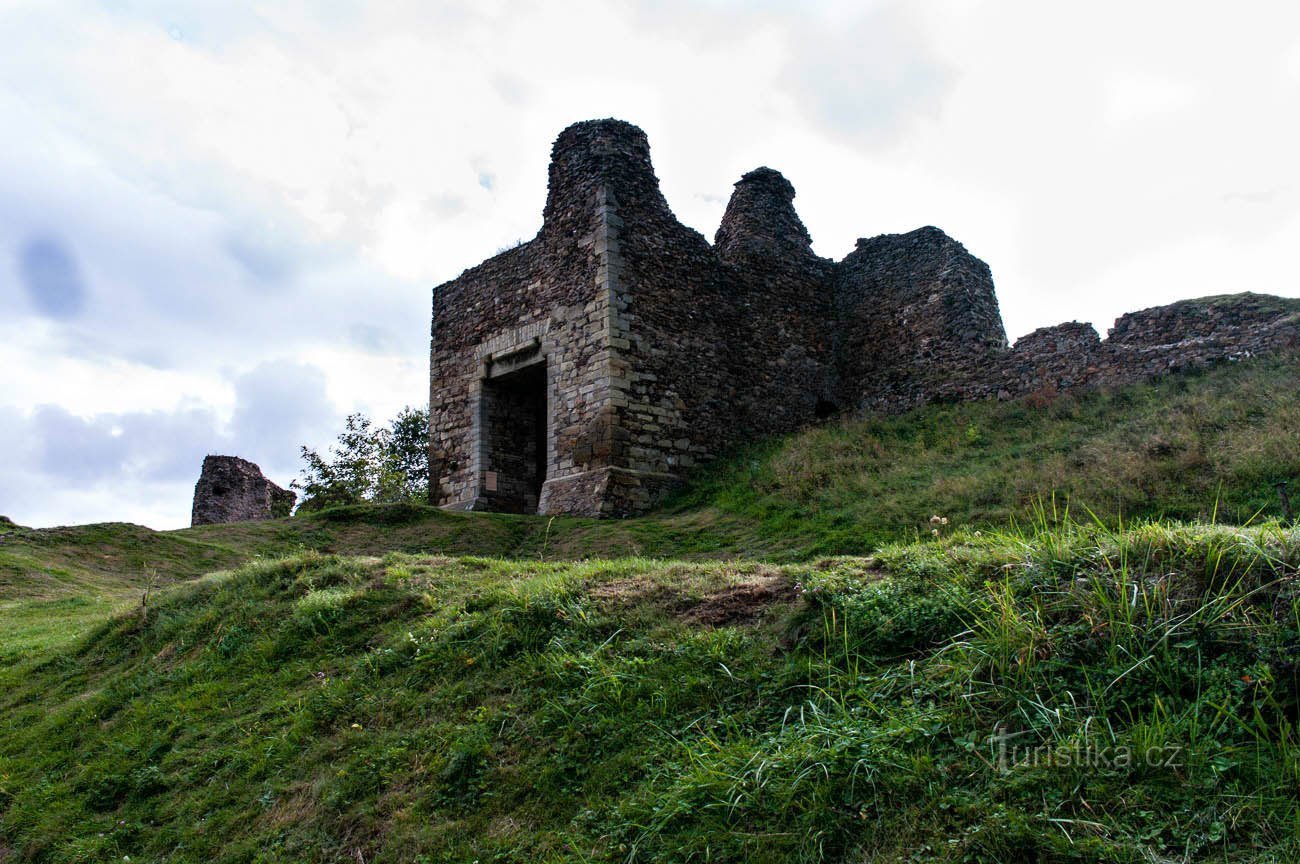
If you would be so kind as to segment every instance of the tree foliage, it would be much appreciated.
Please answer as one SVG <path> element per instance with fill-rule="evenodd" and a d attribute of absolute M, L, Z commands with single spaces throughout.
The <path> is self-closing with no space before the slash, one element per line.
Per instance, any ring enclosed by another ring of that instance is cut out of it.
<path fill-rule="evenodd" d="M 301 447 L 301 456 L 304 462 L 301 477 L 290 484 L 300 495 L 300 510 L 318 510 L 334 506 L 367 502 L 386 503 L 427 499 L 428 490 L 427 410 L 404 407 L 386 426 L 376 426 L 363 414 L 355 413 L 346 417 L 344 429 L 326 455 L 306 446 Z"/>

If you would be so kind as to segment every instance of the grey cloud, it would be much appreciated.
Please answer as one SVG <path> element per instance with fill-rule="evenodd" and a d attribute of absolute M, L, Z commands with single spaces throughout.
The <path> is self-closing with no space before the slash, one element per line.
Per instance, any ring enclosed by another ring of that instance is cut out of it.
<path fill-rule="evenodd" d="M 183 133 L 158 152 L 159 135 L 186 131 L 167 122 L 151 126 L 148 106 L 68 66 L 83 44 L 124 27 L 138 37 L 153 27 L 165 33 L 176 27 L 192 45 L 176 51 L 207 51 L 251 35 L 279 46 L 291 57 L 297 43 L 274 31 L 275 21 L 295 21 L 301 14 L 350 29 L 353 16 L 368 14 L 360 3 L 333 0 L 285 15 L 242 11 L 208 0 L 182 8 L 162 0 L 108 0 L 84 23 L 75 12 L 43 7 L 5 18 L 20 38 L 0 65 L 0 122 L 23 133 L 6 137 L 0 152 L 0 318 L 10 323 L 38 315 L 56 321 L 41 349 L 55 355 L 103 363 L 123 361 L 159 369 L 208 370 L 227 362 L 242 367 L 314 346 L 345 343 L 351 324 L 361 320 L 393 335 L 368 341 L 371 354 L 382 340 L 393 353 L 416 351 L 427 336 L 428 289 L 383 271 L 365 249 L 397 187 L 367 181 L 355 164 L 339 168 L 347 174 L 322 185 L 324 209 L 343 221 L 324 235 L 289 202 L 203 152 L 187 151 Z M 441 214 L 463 212 L 464 200 L 434 197 L 429 206 Z M 70 162 L 61 141 L 74 141 L 96 158 Z M 96 92 L 111 92 L 125 100 L 110 110 Z M 48 43 L 45 53 L 31 46 Z"/>
<path fill-rule="evenodd" d="M 129 183 L 107 171 L 87 170 L 78 184 L 67 184 L 58 165 L 43 166 L 34 171 L 0 162 L 0 188 L 14 191 L 0 202 L 0 248 L 9 253 L 0 264 L 0 315 L 16 319 L 35 314 L 61 323 L 49 334 L 55 354 L 100 363 L 116 359 L 160 369 L 210 368 L 212 364 L 236 358 L 245 366 L 271 354 L 284 355 L 306 344 L 334 343 L 347 338 L 350 326 L 359 320 L 395 335 L 388 343 L 391 351 L 419 350 L 416 336 L 428 328 L 415 322 L 428 313 L 426 292 L 382 272 L 353 249 L 306 238 L 292 214 L 269 206 L 259 212 L 250 204 L 208 209 L 185 206 L 154 188 Z M 60 226 L 56 235 L 31 221 L 33 212 Z"/>
<path fill-rule="evenodd" d="M 1274 203 L 1280 198 L 1285 198 L 1293 189 L 1289 186 L 1279 186 L 1273 188 L 1263 189 L 1247 192 L 1236 192 L 1226 193 L 1222 197 L 1225 202 L 1257 205 Z"/>
<path fill-rule="evenodd" d="M 280 283 L 291 277 L 295 273 L 296 265 L 293 253 L 289 251 L 289 244 L 282 238 L 254 236 L 248 233 L 235 233 L 227 237 L 224 245 L 227 252 L 245 271 L 263 283 Z"/>
<path fill-rule="evenodd" d="M 195 477 L 203 455 L 228 446 L 220 433 L 217 418 L 213 412 L 202 408 L 172 412 L 134 413 L 123 415 L 121 422 L 122 436 L 129 440 L 140 465 L 134 474 L 148 481 L 171 481 L 191 479 Z"/>
<path fill-rule="evenodd" d="M 936 112 L 954 83 L 954 73 L 940 62 L 926 42 L 921 29 L 910 17 L 911 9 L 898 1 L 875 7 L 847 27 L 836 29 L 821 27 L 804 31 L 797 41 L 791 70 L 798 90 L 813 117 L 827 129 L 874 147 L 893 145 L 917 116 Z"/>
<path fill-rule="evenodd" d="M 710 51 L 748 37 L 766 27 L 784 33 L 789 50 L 782 76 L 784 84 L 817 127 L 871 148 L 891 147 L 906 131 L 917 116 L 937 112 L 956 77 L 928 42 L 916 5 L 897 0 L 855 5 L 863 11 L 846 19 L 854 4 L 811 2 L 795 5 L 774 0 L 704 0 L 634 0 L 631 6 L 641 25 Z M 682 20 L 690 20 L 690 27 L 682 28 Z"/>
<path fill-rule="evenodd" d="M 44 473 L 72 485 L 84 486 L 105 480 L 131 477 L 154 481 L 175 481 L 193 475 L 205 452 L 225 444 L 218 432 L 215 414 L 205 410 L 137 412 L 98 415 L 82 419 L 58 405 L 43 405 L 36 409 L 31 419 L 31 430 L 40 452 L 38 464 Z"/>
<path fill-rule="evenodd" d="M 425 200 L 425 207 L 439 218 L 449 218 L 458 215 L 466 210 L 467 205 L 463 198 L 453 195 L 428 196 Z"/>
<path fill-rule="evenodd" d="M 235 453 L 256 462 L 282 483 L 297 472 L 300 445 L 320 446 L 337 433 L 337 414 L 326 395 L 324 374 L 313 365 L 291 362 L 272 362 L 257 367 L 235 379 L 236 405 L 230 429 L 223 430 L 216 412 L 202 407 L 165 411 L 106 413 L 81 418 L 61 405 L 40 405 L 28 416 L 0 405 L 0 442 L 20 465 L 0 465 L 0 512 L 17 507 L 38 513 L 49 508 L 40 502 L 50 496 L 144 487 L 167 490 L 182 499 L 151 502 L 156 511 L 188 512 L 187 490 L 198 476 L 203 457 L 210 453 Z"/>
<path fill-rule="evenodd" d="M 349 328 L 349 338 L 352 344 L 366 352 L 374 354 L 382 354 L 391 350 L 393 343 L 393 334 L 385 328 L 364 323 L 354 323 Z"/>
<path fill-rule="evenodd" d="M 165 31 L 173 40 L 191 43 L 210 49 L 220 49 L 252 36 L 265 32 L 269 22 L 255 11 L 233 4 L 204 0 L 200 2 L 181 4 L 159 0 L 105 0 L 103 7 L 114 13 L 136 21 L 147 21 Z"/>
<path fill-rule="evenodd" d="M 126 461 L 127 442 L 113 435 L 111 422 L 85 420 L 56 405 L 44 405 L 35 410 L 32 420 L 34 431 L 40 443 L 40 467 L 44 472 L 71 482 L 93 482 L 121 471 Z"/>
<path fill-rule="evenodd" d="M 18 266 L 19 276 L 30 301 L 41 315 L 58 320 L 70 320 L 79 317 L 84 309 L 88 292 L 77 259 L 65 243 L 53 236 L 37 235 L 29 238 L 18 252 Z"/>
<path fill-rule="evenodd" d="M 177 368 L 177 356 L 183 356 L 190 346 L 162 344 L 156 340 L 139 344 L 122 344 L 105 335 L 103 331 L 103 325 L 98 322 L 83 320 L 66 328 L 53 336 L 59 356 L 97 363 L 109 358 L 120 359 L 153 369 L 164 370 Z"/>
<path fill-rule="evenodd" d="M 293 471 L 297 464 L 299 448 L 305 443 L 319 439 L 322 431 L 332 427 L 336 413 L 326 393 L 326 378 L 321 370 L 309 364 L 286 361 L 263 363 L 235 380 L 236 407 L 232 423 L 232 434 L 242 453 L 269 471 Z"/>
<path fill-rule="evenodd" d="M 29 502 L 43 491 L 35 488 L 39 483 L 33 482 L 35 461 L 30 438 L 26 431 L 27 424 L 23 413 L 7 406 L 0 405 L 0 450 L 6 457 L 0 460 L 0 513 L 24 525 L 25 513 L 30 511 Z"/>
<path fill-rule="evenodd" d="M 497 75 L 492 82 L 493 88 L 506 104 L 516 109 L 522 108 L 529 104 L 533 98 L 530 86 L 521 78 L 515 75 L 503 73 Z"/>

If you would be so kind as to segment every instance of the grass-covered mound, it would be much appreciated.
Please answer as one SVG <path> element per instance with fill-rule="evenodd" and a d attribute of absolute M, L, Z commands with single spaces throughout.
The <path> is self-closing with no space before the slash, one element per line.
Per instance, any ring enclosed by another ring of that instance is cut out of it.
<path fill-rule="evenodd" d="M 0 674 L 0 860 L 13 861 L 771 861 L 1016 861 L 1298 860 L 1300 741 L 1297 737 L 1300 532 L 1268 524 L 1246 529 L 1151 523 L 1119 531 L 1065 524 L 1009 534 L 963 529 L 927 542 L 882 547 L 872 558 L 839 558 L 794 565 L 659 562 L 641 559 L 555 563 L 401 555 L 355 559 L 310 553 L 257 563 L 170 589 L 45 662 Z"/>
<path fill-rule="evenodd" d="M 231 548 L 207 544 L 175 532 L 155 532 L 141 526 L 118 523 L 59 528 L 37 531 L 10 524 L 0 524 L 0 666 L 62 644 L 104 619 L 127 598 L 138 599 L 145 591 L 247 560 L 247 555 Z"/>
<path fill-rule="evenodd" d="M 758 524 L 766 535 L 780 536 L 786 545 L 812 554 L 863 554 L 880 544 L 928 530 L 924 520 L 936 512 L 966 526 L 1005 525 L 1009 519 L 1029 519 L 1037 503 L 1054 497 L 1081 513 L 1086 508 L 1113 526 L 1133 518 L 1215 519 L 1240 523 L 1280 513 L 1276 482 L 1300 483 L 1300 358 L 1220 365 L 1204 372 L 1172 375 L 1157 382 L 1076 394 L 1039 393 L 1026 399 L 928 406 L 896 417 L 839 420 L 803 433 L 762 443 L 727 460 L 699 480 L 676 504 L 684 510 L 705 507 Z"/>
<path fill-rule="evenodd" d="M 590 557 L 669 556 L 682 559 L 736 557 L 745 549 L 751 557 L 790 556 L 792 552 L 779 536 L 763 535 L 748 521 L 709 509 L 626 521 L 454 513 L 419 504 L 345 506 L 292 518 L 159 532 L 137 525 L 113 523 L 36 530 L 14 526 L 0 533 L 0 665 L 23 662 L 76 638 L 114 611 L 134 606 L 148 591 L 253 560 L 310 551 L 350 555 L 381 555 L 394 550 L 414 554 L 458 554 L 571 560 Z"/>
<path fill-rule="evenodd" d="M 972 529 L 1029 520 L 1043 501 L 1070 502 L 1075 513 L 1091 512 L 1111 526 L 1139 516 L 1246 522 L 1280 512 L 1275 482 L 1300 479 L 1300 360 L 1294 358 L 1235 364 L 1116 390 L 999 402 L 928 406 L 898 417 L 842 420 L 736 452 L 699 476 L 666 510 L 637 519 L 609 520 L 454 513 L 416 504 L 346 507 L 284 519 L 158 532 L 122 523 L 36 531 L 0 524 L 0 663 L 21 661 L 78 636 L 110 611 L 135 603 L 145 590 L 260 557 L 310 550 L 344 555 L 467 554 L 550 560 L 633 557 L 802 561 L 827 555 L 868 554 L 878 545 L 926 535 L 934 512 Z"/>

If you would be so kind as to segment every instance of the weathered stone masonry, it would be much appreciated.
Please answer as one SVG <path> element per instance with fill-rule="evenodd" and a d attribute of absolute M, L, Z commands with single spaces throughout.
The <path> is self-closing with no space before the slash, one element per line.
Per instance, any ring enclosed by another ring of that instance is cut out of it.
<path fill-rule="evenodd" d="M 200 478 L 196 484 L 192 508 L 192 526 L 287 517 L 291 512 L 296 501 L 296 493 L 281 488 L 265 477 L 256 464 L 234 456 L 209 455 L 204 459 Z"/>
<path fill-rule="evenodd" d="M 1250 294 L 1188 302 L 1124 316 L 1104 343 L 1090 326 L 1073 323 L 1034 332 L 1008 348 L 989 268 L 936 227 L 862 240 L 841 263 L 818 257 L 793 206 L 794 188 L 777 171 L 760 167 L 737 183 L 713 244 L 675 219 L 660 191 L 642 130 L 621 121 L 601 120 L 572 125 L 554 142 L 543 226 L 536 237 L 434 289 L 430 405 L 431 497 L 443 507 L 621 516 L 650 508 L 684 473 L 740 439 L 788 431 L 839 410 L 899 411 L 928 401 L 1018 396 L 1040 390 L 1119 383 L 1186 366 L 1296 347 L 1300 302 Z"/>

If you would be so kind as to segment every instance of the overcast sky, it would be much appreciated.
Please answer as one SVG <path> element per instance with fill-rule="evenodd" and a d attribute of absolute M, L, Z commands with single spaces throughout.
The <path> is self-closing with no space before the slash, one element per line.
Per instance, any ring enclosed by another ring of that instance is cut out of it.
<path fill-rule="evenodd" d="M 426 399 L 430 288 L 539 228 L 550 142 L 571 121 L 614 115 L 645 128 L 665 195 L 679 218 L 712 239 L 734 180 L 759 164 L 781 169 L 798 190 L 796 204 L 822 256 L 843 258 L 857 237 L 938 225 L 991 265 L 1010 337 L 1065 320 L 1093 321 L 1103 333 L 1122 312 L 1192 296 L 1249 290 L 1300 296 L 1300 4 L 1293 2 L 1089 2 L 914 0 L 910 2 L 553 2 L 269 3 L 257 9 L 221 2 L 0 2 L 0 513 L 32 526 L 121 519 L 166 529 L 188 525 L 191 493 L 204 453 L 234 453 L 254 461 L 283 486 L 297 474 L 299 445 L 327 446 L 352 410 L 383 418 Z"/>

